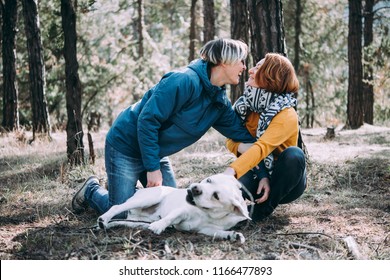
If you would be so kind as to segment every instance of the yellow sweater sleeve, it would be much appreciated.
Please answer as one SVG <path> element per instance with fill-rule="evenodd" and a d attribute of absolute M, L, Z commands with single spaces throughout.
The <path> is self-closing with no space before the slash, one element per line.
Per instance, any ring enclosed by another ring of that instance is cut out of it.
<path fill-rule="evenodd" d="M 226 145 L 227 149 L 235 155 L 238 156 L 238 147 L 240 143 L 241 142 L 236 142 L 230 139 L 227 139 L 226 141 Z"/>
<path fill-rule="evenodd" d="M 287 108 L 278 113 L 272 120 L 263 135 L 254 143 L 252 147 L 235 160 L 230 166 L 235 170 L 238 179 L 254 167 L 268 155 L 272 152 L 277 155 L 281 153 L 285 149 L 290 146 L 296 146 L 298 137 L 298 117 L 296 111 L 292 108 Z"/>
<path fill-rule="evenodd" d="M 256 137 L 256 133 L 259 119 L 259 114 L 252 112 L 248 117 L 245 124 L 248 131 L 253 137 Z M 226 145 L 227 149 L 238 157 L 239 156 L 238 149 L 238 148 L 241 143 L 239 142 L 234 142 L 233 140 L 229 139 L 226 140 Z"/>

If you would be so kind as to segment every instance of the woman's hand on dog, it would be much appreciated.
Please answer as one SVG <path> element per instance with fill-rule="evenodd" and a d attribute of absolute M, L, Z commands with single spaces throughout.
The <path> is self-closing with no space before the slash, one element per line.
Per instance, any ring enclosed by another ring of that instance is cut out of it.
<path fill-rule="evenodd" d="M 227 167 L 223 173 L 223 174 L 228 175 L 235 176 L 236 174 L 235 170 L 233 168 L 229 167 Z"/>
<path fill-rule="evenodd" d="M 258 204 L 262 203 L 268 199 L 270 191 L 270 183 L 268 178 L 266 177 L 265 177 L 260 180 L 256 194 L 259 195 L 262 193 L 262 196 L 254 201 L 257 203 Z"/>

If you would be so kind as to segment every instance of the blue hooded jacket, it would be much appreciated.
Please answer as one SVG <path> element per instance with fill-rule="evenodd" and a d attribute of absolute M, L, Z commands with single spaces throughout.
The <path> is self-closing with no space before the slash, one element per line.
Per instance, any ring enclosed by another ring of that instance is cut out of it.
<path fill-rule="evenodd" d="M 195 61 L 181 72 L 171 72 L 164 75 L 159 83 L 146 92 L 141 100 L 122 111 L 114 122 L 107 135 L 106 141 L 120 152 L 130 157 L 142 159 L 146 171 L 154 171 L 160 169 L 160 159 L 165 156 L 171 155 L 196 142 L 212 127 L 226 137 L 238 142 L 254 142 L 255 140 L 243 125 L 239 117 L 234 111 L 230 102 L 227 97 L 225 88 L 212 85 L 208 77 L 207 62 L 200 59 Z"/>

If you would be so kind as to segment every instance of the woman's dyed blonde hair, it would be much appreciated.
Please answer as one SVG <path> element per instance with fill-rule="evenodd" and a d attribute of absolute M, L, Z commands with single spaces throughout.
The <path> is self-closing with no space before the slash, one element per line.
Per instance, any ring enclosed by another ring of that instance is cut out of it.
<path fill-rule="evenodd" d="M 289 59 L 282 55 L 277 53 L 268 53 L 265 57 L 263 62 L 260 66 L 255 75 L 255 81 L 259 87 L 271 92 L 278 93 L 298 93 L 299 87 L 299 82 L 297 77 L 293 66 Z"/>
<path fill-rule="evenodd" d="M 237 62 L 245 60 L 247 56 L 248 52 L 248 46 L 243 42 L 239 40 L 230 39 L 226 39 L 220 38 L 222 39 L 216 39 L 208 42 L 201 48 L 200 53 L 200 57 L 204 60 L 213 64 L 213 65 L 226 64 L 233 64 Z"/>

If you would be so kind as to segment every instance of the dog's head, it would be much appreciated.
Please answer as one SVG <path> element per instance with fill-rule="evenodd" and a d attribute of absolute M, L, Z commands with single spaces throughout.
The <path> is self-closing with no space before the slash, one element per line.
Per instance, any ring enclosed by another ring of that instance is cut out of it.
<path fill-rule="evenodd" d="M 218 174 L 209 177 L 203 180 L 199 183 L 194 183 L 189 186 L 187 190 L 187 202 L 207 212 L 209 216 L 215 219 L 220 219 L 228 215 L 234 215 L 241 220 L 250 219 L 248 212 L 247 206 L 242 196 L 241 187 L 241 183 L 233 176 L 222 174 Z"/>

